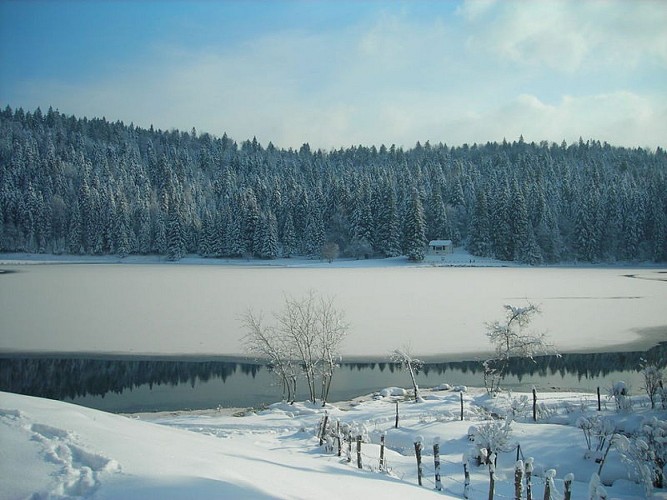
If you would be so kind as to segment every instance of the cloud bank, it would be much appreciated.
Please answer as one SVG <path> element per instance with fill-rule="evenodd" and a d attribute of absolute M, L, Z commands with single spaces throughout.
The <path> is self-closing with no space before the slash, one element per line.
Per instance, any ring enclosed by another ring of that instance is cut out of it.
<path fill-rule="evenodd" d="M 590 138 L 626 146 L 667 147 L 667 4 L 658 1 L 518 2 L 475 1 L 462 3 L 456 11 L 428 16 L 414 14 L 408 6 L 397 10 L 379 2 L 371 15 L 322 29 L 272 29 L 252 38 L 220 45 L 196 46 L 154 43 L 121 67 L 83 79 L 70 78 L 24 81 L 9 90 L 10 104 L 29 107 L 53 105 L 64 112 L 133 122 L 137 125 L 200 130 L 241 140 L 255 136 L 260 142 L 295 148 L 305 143 L 324 149 L 360 144 L 395 144 L 410 147 L 417 141 L 445 142 L 450 145 L 515 139 L 522 134 L 527 141 L 573 141 Z"/>

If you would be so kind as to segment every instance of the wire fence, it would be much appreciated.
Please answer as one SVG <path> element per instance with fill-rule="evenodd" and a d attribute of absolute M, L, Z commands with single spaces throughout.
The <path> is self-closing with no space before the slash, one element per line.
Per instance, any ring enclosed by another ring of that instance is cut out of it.
<path fill-rule="evenodd" d="M 371 472 L 383 473 L 404 481 L 409 474 L 392 466 L 386 452 L 392 450 L 383 443 L 372 443 L 367 435 L 365 441 L 361 439 L 362 433 L 352 433 L 360 427 L 353 424 L 342 424 L 338 421 L 331 422 L 325 416 L 318 427 L 318 437 L 323 444 L 325 452 L 339 454 L 342 460 L 355 464 L 358 468 Z M 424 460 L 419 464 L 415 461 L 414 477 L 418 477 L 420 469 L 422 486 L 440 490 L 467 498 L 485 498 L 489 495 L 490 482 L 471 481 L 470 477 L 466 477 L 463 460 L 454 461 L 442 455 L 438 455 L 440 466 L 436 472 L 436 465 L 429 460 Z M 566 498 L 565 480 L 549 478 L 546 473 L 544 477 L 529 475 L 530 486 L 533 493 L 533 498 L 537 498 L 536 489 L 547 490 L 548 498 L 553 500 Z M 506 495 L 503 491 L 513 491 L 515 483 L 494 472 L 494 494 L 488 498 L 515 499 L 516 495 Z M 451 474 L 440 477 L 440 488 L 437 489 L 436 474 L 444 466 L 461 467 L 461 478 Z M 518 444 L 510 453 L 516 453 L 518 459 L 525 461 L 522 449 Z M 368 445 L 378 448 L 372 455 L 368 451 Z M 521 488 L 526 491 L 528 483 Z M 358 451 L 357 442 L 362 443 Z M 424 455 L 429 458 L 434 455 Z M 406 469 L 404 463 L 401 468 Z"/>

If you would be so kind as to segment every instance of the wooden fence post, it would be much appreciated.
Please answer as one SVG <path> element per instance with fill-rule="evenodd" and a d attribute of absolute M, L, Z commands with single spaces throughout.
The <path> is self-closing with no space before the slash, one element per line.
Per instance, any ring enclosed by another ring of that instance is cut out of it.
<path fill-rule="evenodd" d="M 597 390 L 597 410 L 600 411 L 601 411 L 601 401 L 600 388 L 598 385 Z"/>
<path fill-rule="evenodd" d="M 565 476 L 564 481 L 564 500 L 571 500 L 572 489 L 572 485 L 574 478 L 574 474 L 570 473 Z"/>
<path fill-rule="evenodd" d="M 553 469 L 548 469 L 545 474 L 545 481 L 544 500 L 552 500 L 552 496 L 553 482 L 554 478 L 556 475 L 556 471 Z"/>
<path fill-rule="evenodd" d="M 396 400 L 395 405 L 396 405 L 395 420 L 395 428 L 398 428 L 399 424 L 399 404 L 398 400 Z"/>
<path fill-rule="evenodd" d="M 362 465 L 361 446 L 362 439 L 361 435 L 357 435 L 356 441 L 357 443 L 357 464 L 359 469 L 362 469 Z"/>
<path fill-rule="evenodd" d="M 470 473 L 468 469 L 468 465 L 465 459 L 463 464 L 464 470 L 464 499 L 469 499 L 470 487 Z"/>
<path fill-rule="evenodd" d="M 439 438 L 435 436 L 433 446 L 434 465 L 435 475 L 435 490 L 442 491 L 440 468 L 440 459 L 439 442 Z"/>
<path fill-rule="evenodd" d="M 464 410 L 463 397 L 463 393 L 461 390 L 460 395 L 460 420 L 463 421 L 464 419 Z"/>
<path fill-rule="evenodd" d="M 491 453 L 487 455 L 487 458 L 489 470 L 489 490 L 488 499 L 493 500 L 495 492 L 495 461 L 497 457 L 495 453 L 491 452 Z"/>
<path fill-rule="evenodd" d="M 326 430 L 328 422 L 328 414 L 325 410 L 325 415 L 323 421 L 320 431 L 319 441 L 319 445 L 322 446 L 326 432 Z"/>
<path fill-rule="evenodd" d="M 414 443 L 417 464 L 418 482 L 419 486 L 422 486 L 422 478 L 423 474 L 422 459 L 421 453 L 422 449 L 422 438 L 417 436 L 417 440 Z"/>
<path fill-rule="evenodd" d="M 385 444 L 385 435 L 381 434 L 380 440 L 381 440 L 380 455 L 379 468 L 382 472 L 385 468 L 384 458 Z"/>
<path fill-rule="evenodd" d="M 342 453 L 341 434 L 340 420 L 337 421 L 336 429 L 337 449 L 337 457 L 341 457 Z"/>
<path fill-rule="evenodd" d="M 534 458 L 530 457 L 526 459 L 525 466 L 526 490 L 526 500 L 532 500 L 533 496 L 532 495 L 532 482 L 533 462 Z"/>
<path fill-rule="evenodd" d="M 534 386 L 532 390 L 533 400 L 533 408 L 532 406 L 533 412 L 533 421 L 535 421 L 536 423 L 537 417 L 537 399 L 536 390 Z"/>
<path fill-rule="evenodd" d="M 517 459 L 515 466 L 515 500 L 521 500 L 523 495 L 524 466 L 523 461 Z"/>
<path fill-rule="evenodd" d="M 347 463 L 351 462 L 351 454 L 352 440 L 352 436 L 350 431 L 348 430 L 347 436 L 346 438 L 348 446 L 347 447 Z"/>

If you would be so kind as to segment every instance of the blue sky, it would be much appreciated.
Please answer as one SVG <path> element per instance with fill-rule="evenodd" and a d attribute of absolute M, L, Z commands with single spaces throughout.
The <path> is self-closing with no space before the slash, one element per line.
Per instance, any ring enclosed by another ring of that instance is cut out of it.
<path fill-rule="evenodd" d="M 410 147 L 418 140 L 456 144 L 517 139 L 522 134 L 527 141 L 576 141 L 580 136 L 627 146 L 667 147 L 667 4 L 657 0 L 585 1 L 502 1 L 486 0 L 437 2 L 234 1 L 14 1 L 0 0 L 0 104 L 29 109 L 53 107 L 67 114 L 121 120 L 143 126 L 204 131 L 241 140 L 255 136 L 264 144 L 295 148 L 305 142 L 324 149 L 359 144 L 394 144 Z"/>

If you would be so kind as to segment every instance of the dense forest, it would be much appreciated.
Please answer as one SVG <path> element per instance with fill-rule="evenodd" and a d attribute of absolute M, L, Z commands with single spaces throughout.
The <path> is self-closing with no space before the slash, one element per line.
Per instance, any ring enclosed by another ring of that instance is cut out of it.
<path fill-rule="evenodd" d="M 431 239 L 450 239 L 477 255 L 534 264 L 564 262 L 667 261 L 667 155 L 664 150 L 627 149 L 591 140 L 570 144 L 511 142 L 451 146 L 418 143 L 409 150 L 394 146 L 358 146 L 328 151 L 312 150 L 307 143 L 297 150 L 263 146 L 254 139 L 238 143 L 225 135 L 217 137 L 204 133 L 145 129 L 119 122 L 68 116 L 55 110 L 29 112 L 8 107 L 0 112 L 0 251 L 65 254 L 159 254 L 175 260 L 185 255 L 271 258 L 297 256 L 319 257 L 337 247 L 343 256 L 361 258 L 405 255 L 414 260 L 423 259 L 425 243 Z"/>

